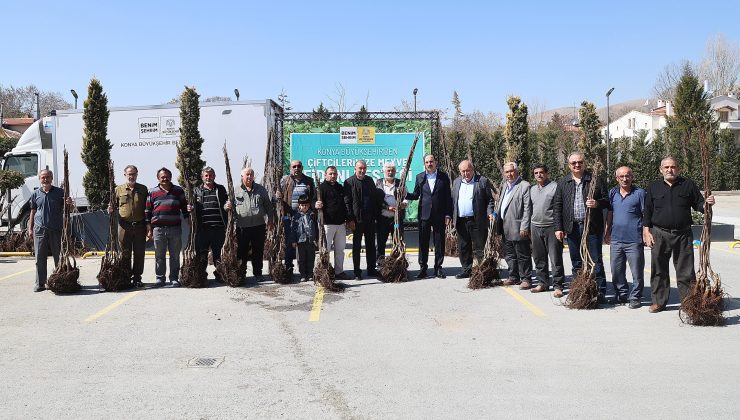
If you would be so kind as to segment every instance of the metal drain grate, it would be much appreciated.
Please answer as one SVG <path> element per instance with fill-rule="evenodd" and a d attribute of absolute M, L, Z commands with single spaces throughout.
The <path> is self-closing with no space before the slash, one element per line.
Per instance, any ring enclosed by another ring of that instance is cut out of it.
<path fill-rule="evenodd" d="M 202 357 L 194 358 L 188 361 L 187 367 L 202 368 L 217 368 L 224 360 L 224 358 Z"/>

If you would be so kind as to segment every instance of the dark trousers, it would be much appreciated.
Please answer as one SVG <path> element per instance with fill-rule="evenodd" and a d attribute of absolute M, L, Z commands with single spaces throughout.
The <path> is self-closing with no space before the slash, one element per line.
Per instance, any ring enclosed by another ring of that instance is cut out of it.
<path fill-rule="evenodd" d="M 456 222 L 456 227 L 458 243 L 458 251 L 463 273 L 471 273 L 474 255 L 479 264 L 482 259 L 488 230 L 487 225 L 481 226 L 475 223 L 474 217 L 467 217 L 465 218 L 458 218 Z"/>
<path fill-rule="evenodd" d="M 313 275 L 316 247 L 313 242 L 302 242 L 297 244 L 297 252 L 299 272 L 302 278 L 312 278 Z"/>
<path fill-rule="evenodd" d="M 603 234 L 588 234 L 587 243 L 589 254 L 595 265 L 594 270 L 597 283 L 600 295 L 605 295 L 607 287 L 602 255 L 602 250 Z M 572 264 L 573 275 L 575 276 L 577 272 L 581 268 L 583 263 L 580 254 L 580 245 L 584 227 L 584 223 L 574 221 L 572 231 L 567 233 L 567 238 L 570 257 Z"/>
<path fill-rule="evenodd" d="M 240 270 L 243 276 L 246 274 L 247 262 L 251 262 L 252 266 L 253 275 L 257 276 L 262 274 L 264 249 L 266 238 L 266 225 L 263 224 L 258 226 L 237 228 L 238 242 L 237 257 L 240 261 Z"/>
<path fill-rule="evenodd" d="M 382 216 L 378 218 L 376 225 L 377 227 L 377 249 L 376 253 L 378 260 L 385 256 L 386 243 L 388 239 L 392 235 L 394 228 L 394 218 L 391 218 Z M 403 222 L 401 219 L 400 224 L 401 233 L 403 231 Z"/>
<path fill-rule="evenodd" d="M 47 260 L 50 250 L 56 267 L 59 262 L 61 246 L 61 231 L 47 229 L 42 227 L 34 227 L 34 254 L 36 258 L 36 273 L 35 288 L 45 287 L 47 279 Z"/>
<path fill-rule="evenodd" d="M 548 264 L 548 256 L 552 269 L 553 279 L 552 284 L 555 289 L 563 290 L 565 278 L 563 260 L 563 243 L 555 238 L 554 226 L 544 227 L 540 227 L 532 225 L 531 230 L 532 253 L 538 284 L 543 286 L 549 289 L 550 277 L 550 272 Z"/>
<path fill-rule="evenodd" d="M 119 241 L 122 251 L 122 256 L 123 264 L 131 268 L 132 280 L 141 282 L 144 265 L 146 242 L 146 226 L 144 222 L 138 222 L 134 224 L 123 221 L 120 221 L 118 231 Z M 133 266 L 131 262 L 133 252 Z"/>
<path fill-rule="evenodd" d="M 509 272 L 509 279 L 516 281 L 517 280 L 530 282 L 532 267 L 531 258 L 531 248 L 529 238 L 513 241 L 504 239 L 504 245 L 505 259 L 507 263 Z"/>
<path fill-rule="evenodd" d="M 289 273 L 293 273 L 293 261 L 295 258 L 296 249 L 292 245 L 291 241 L 292 233 L 292 218 L 286 216 L 283 218 L 284 230 L 284 259 L 286 268 Z"/>
<path fill-rule="evenodd" d="M 203 256 L 207 257 L 209 250 L 212 254 L 214 266 L 220 261 L 221 252 L 225 239 L 225 227 L 212 227 L 198 226 L 198 231 L 196 232 L 195 245 L 196 256 Z M 216 279 L 220 277 L 218 273 L 214 273 Z"/>
<path fill-rule="evenodd" d="M 367 270 L 370 271 L 374 270 L 377 262 L 375 244 L 375 221 L 361 223 L 355 222 L 355 229 L 353 233 L 352 247 L 353 257 L 353 270 L 356 275 L 361 273 L 361 247 L 363 236 L 365 242 Z"/>
<path fill-rule="evenodd" d="M 667 231 L 653 226 L 651 230 L 655 242 L 651 254 L 651 291 L 653 304 L 664 305 L 668 303 L 670 291 L 669 261 L 672 256 L 675 269 L 680 301 L 682 302 L 690 290 L 691 285 L 695 282 L 694 261 L 692 238 L 692 233 L 690 229 L 679 231 Z"/>
<path fill-rule="evenodd" d="M 433 239 L 435 251 L 434 266 L 435 271 L 443 266 L 445 250 L 445 219 L 433 220 L 420 220 L 419 227 L 419 264 L 421 270 L 426 270 L 428 266 L 429 244 L 430 239 L 433 234 Z"/>

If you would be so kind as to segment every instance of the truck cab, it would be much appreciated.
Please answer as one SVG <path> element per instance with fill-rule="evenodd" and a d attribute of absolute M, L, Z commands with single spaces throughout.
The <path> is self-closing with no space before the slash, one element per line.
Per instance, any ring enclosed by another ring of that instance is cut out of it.
<path fill-rule="evenodd" d="M 58 185 L 57 173 L 53 158 L 52 133 L 54 117 L 45 117 L 31 125 L 22 135 L 15 148 L 3 157 L 2 170 L 14 170 L 23 174 L 26 182 L 21 187 L 7 192 L 6 202 L 11 202 L 10 214 L 3 214 L 3 223 L 11 220 L 21 224 L 21 228 L 25 228 L 30 210 L 29 200 L 34 190 L 40 187 L 38 176 L 39 170 L 45 168 L 51 169 L 54 173 L 54 185 Z"/>

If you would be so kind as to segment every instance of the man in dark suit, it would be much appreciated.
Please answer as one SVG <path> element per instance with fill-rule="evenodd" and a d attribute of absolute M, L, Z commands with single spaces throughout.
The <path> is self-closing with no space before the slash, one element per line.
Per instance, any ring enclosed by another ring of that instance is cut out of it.
<path fill-rule="evenodd" d="M 585 170 L 586 166 L 584 154 L 580 152 L 573 152 L 568 158 L 571 173 L 562 178 L 559 182 L 559 187 L 554 197 L 553 208 L 555 231 L 556 238 L 561 241 L 567 238 L 574 277 L 583 264 L 580 254 L 580 245 L 582 236 L 586 234 L 589 254 L 595 265 L 595 275 L 598 286 L 598 303 L 607 303 L 605 296 L 606 292 L 606 278 L 603 265 L 602 250 L 604 227 L 604 219 L 602 210 L 610 207 L 605 182 L 601 177 L 594 179 L 591 172 Z M 591 213 L 590 225 L 588 232 L 584 232 L 584 222 L 587 208 Z M 588 199 L 588 193 L 592 182 L 596 183 L 595 191 L 592 199 Z"/>
<path fill-rule="evenodd" d="M 372 177 L 366 176 L 367 166 L 365 160 L 357 160 L 355 166 L 355 175 L 351 176 L 344 181 L 344 198 L 346 206 L 348 223 L 350 228 L 353 232 L 352 248 L 353 252 L 354 280 L 362 280 L 361 259 L 361 247 L 363 236 L 365 240 L 367 272 L 369 276 L 380 277 L 379 273 L 375 267 L 377 261 L 375 243 L 376 221 L 382 202 L 381 193 L 376 187 Z"/>
<path fill-rule="evenodd" d="M 417 175 L 413 193 L 407 193 L 407 200 L 419 200 L 418 210 L 419 230 L 419 259 L 420 271 L 416 277 L 422 279 L 427 277 L 429 245 L 430 238 L 433 232 L 433 237 L 435 250 L 434 269 L 435 276 L 439 278 L 446 278 L 442 266 L 445 252 L 444 246 L 445 224 L 451 223 L 452 215 L 451 183 L 449 177 L 446 173 L 437 170 L 437 161 L 433 155 L 429 154 L 424 157 L 425 172 Z"/>
<path fill-rule="evenodd" d="M 460 176 L 454 180 L 452 188 L 453 218 L 452 222 L 456 229 L 459 247 L 459 256 L 463 271 L 454 277 L 460 279 L 470 277 L 474 254 L 479 264 L 483 257 L 483 253 L 488 231 L 488 220 L 495 217 L 491 183 L 487 178 L 475 173 L 472 162 L 464 159 L 459 165 Z"/>

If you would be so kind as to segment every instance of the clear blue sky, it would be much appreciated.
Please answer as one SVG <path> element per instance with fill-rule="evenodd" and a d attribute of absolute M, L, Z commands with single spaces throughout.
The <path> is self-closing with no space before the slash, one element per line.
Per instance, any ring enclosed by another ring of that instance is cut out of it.
<path fill-rule="evenodd" d="M 335 91 L 338 82 L 345 86 L 348 104 L 363 104 L 369 92 L 369 110 L 390 110 L 404 99 L 413 102 L 412 89 L 418 87 L 418 109 L 449 108 L 453 89 L 459 92 L 464 111 L 506 112 L 505 96 L 515 94 L 531 105 L 538 103 L 543 109 L 570 106 L 585 99 L 604 107 L 606 90 L 614 85 L 611 103 L 650 96 L 655 78 L 667 64 L 684 59 L 700 60 L 708 38 L 721 32 L 729 39 L 739 41 L 738 9 L 725 1 L 705 6 L 696 1 L 501 1 L 331 1 L 79 1 L 12 1 L 0 4 L 4 37 L 0 84 L 17 86 L 34 84 L 43 90 L 59 91 L 72 103 L 71 87 L 83 96 L 92 75 L 100 79 L 112 106 L 160 104 L 180 94 L 184 85 L 194 85 L 203 96 L 233 96 L 233 88 L 239 88 L 242 99 L 275 98 L 284 87 L 295 110 L 311 110 Z"/>

